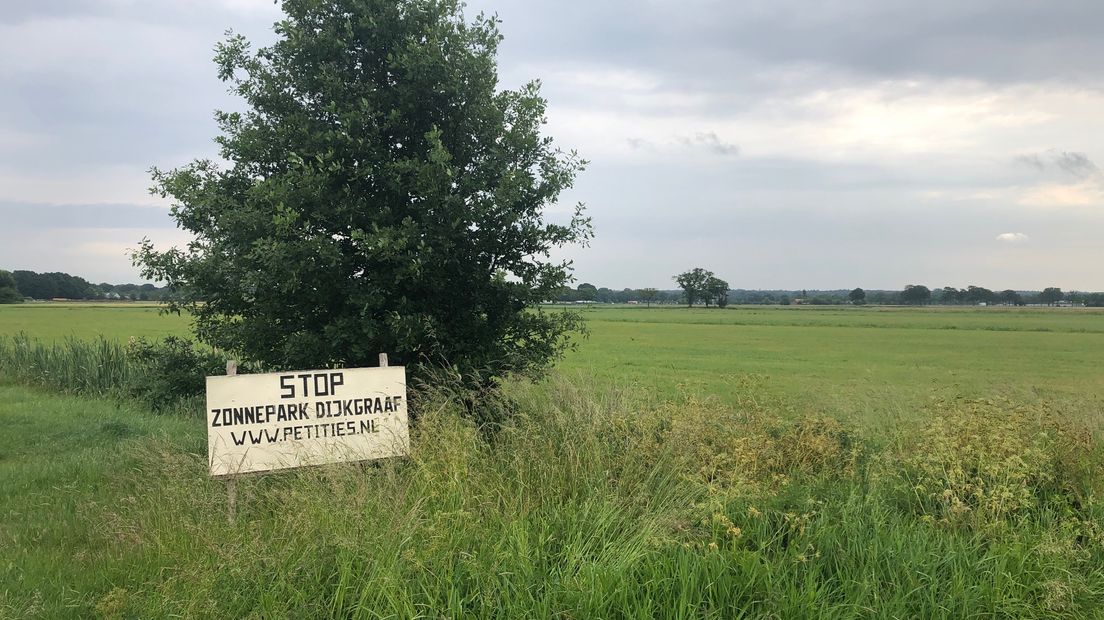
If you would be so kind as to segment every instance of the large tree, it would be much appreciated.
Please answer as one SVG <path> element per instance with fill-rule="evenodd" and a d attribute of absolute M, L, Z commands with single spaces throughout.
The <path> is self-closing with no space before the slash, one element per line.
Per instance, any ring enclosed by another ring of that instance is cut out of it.
<path fill-rule="evenodd" d="M 572 217 L 552 223 L 544 214 L 586 164 L 573 152 L 561 152 L 541 131 L 547 108 L 536 81 L 515 90 L 498 90 L 496 51 L 501 39 L 495 18 L 480 16 L 469 22 L 455 0 L 282 0 L 286 18 L 275 25 L 276 43 L 254 52 L 242 36 L 232 36 L 217 48 L 218 74 L 244 102 L 244 112 L 218 112 L 220 155 L 226 167 L 204 159 L 173 171 L 154 170 L 155 193 L 173 199 L 172 216 L 195 238 L 187 247 L 158 251 L 146 240 L 134 257 L 147 278 L 168 282 L 177 296 L 172 308 L 193 312 L 199 339 L 278 369 L 369 365 L 381 351 L 409 368 L 415 380 L 429 376 L 434 366 L 445 365 L 485 387 L 489 377 L 539 372 L 568 345 L 570 333 L 581 327 L 577 314 L 540 312 L 538 302 L 553 298 L 570 279 L 570 263 L 549 258 L 552 249 L 588 240 L 591 225 L 578 204 Z"/>
<path fill-rule="evenodd" d="M 990 304 L 994 302 L 998 297 L 992 290 L 982 287 L 970 285 L 965 292 L 965 299 L 972 304 L 982 304 L 980 303 Z"/>
<path fill-rule="evenodd" d="M 11 272 L 0 270 L 0 304 L 4 304 L 19 303 L 23 301 L 23 297 L 17 288 L 16 281 Z"/>
<path fill-rule="evenodd" d="M 714 273 L 699 267 L 677 275 L 673 278 L 683 290 L 688 306 L 692 306 L 699 300 L 706 300 L 709 295 L 709 289 L 710 279 L 714 277 Z"/>
<path fill-rule="evenodd" d="M 50 299 L 58 296 L 58 289 L 57 282 L 48 274 L 40 274 L 32 271 L 22 270 L 16 270 L 13 273 L 17 288 L 22 295 L 36 299 Z"/>
<path fill-rule="evenodd" d="M 707 280 L 706 287 L 706 303 L 708 307 L 710 300 L 715 302 L 719 308 L 727 307 L 728 301 L 729 286 L 728 281 L 712 276 Z"/>
<path fill-rule="evenodd" d="M 939 302 L 946 304 L 958 304 L 964 299 L 965 293 L 956 288 L 947 286 L 942 288 L 940 294 Z"/>
<path fill-rule="evenodd" d="M 1041 302 L 1049 305 L 1053 305 L 1063 299 L 1064 295 L 1061 289 L 1056 287 L 1047 287 L 1040 293 L 1038 297 Z"/>
<path fill-rule="evenodd" d="M 931 292 L 929 288 L 923 285 L 911 285 L 906 285 L 901 295 L 901 302 L 906 304 L 921 305 L 931 300 Z"/>

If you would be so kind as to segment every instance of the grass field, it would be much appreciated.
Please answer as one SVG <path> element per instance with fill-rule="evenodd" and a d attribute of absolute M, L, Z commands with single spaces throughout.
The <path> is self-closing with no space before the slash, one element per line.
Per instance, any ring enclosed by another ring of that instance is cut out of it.
<path fill-rule="evenodd" d="M 894 406 L 887 398 L 911 405 L 933 394 L 952 393 L 987 396 L 1010 393 L 1035 396 L 1086 397 L 1104 393 L 1104 373 L 1099 369 L 1104 349 L 1104 312 L 1095 309 L 748 307 L 726 309 L 622 308 L 585 309 L 591 334 L 559 366 L 564 373 L 581 372 L 620 386 L 636 385 L 666 397 L 696 393 L 731 400 L 730 387 L 748 374 L 764 375 L 774 392 L 799 397 L 807 406 L 838 411 L 872 412 Z M 156 306 L 137 304 L 30 304 L 0 307 L 0 336 L 21 333 L 43 340 L 104 336 L 114 339 L 189 334 L 188 317 L 160 314 Z"/>
<path fill-rule="evenodd" d="M 771 390 L 794 397 L 809 408 L 877 416 L 915 405 L 935 395 L 958 394 L 980 396 L 1011 394 L 1027 397 L 1086 398 L 1103 393 L 1104 312 L 1066 309 L 1020 309 L 810 308 L 792 309 L 755 307 L 726 310 L 689 310 L 682 308 L 598 309 L 587 312 L 591 334 L 560 368 L 594 374 L 616 384 L 635 382 L 668 396 L 689 392 L 713 395 L 732 402 L 731 389 L 747 374 L 766 375 Z"/>
<path fill-rule="evenodd" d="M 54 341 L 70 337 L 93 338 L 102 335 L 112 339 L 125 340 L 131 337 L 159 338 L 169 335 L 188 336 L 190 327 L 190 319 L 186 316 L 162 314 L 158 305 L 142 303 L 63 303 L 39 302 L 15 305 L 0 305 L 0 335 L 12 335 L 23 333 L 37 339 Z"/>
<path fill-rule="evenodd" d="M 205 430 L 200 417 L 152 414 L 133 403 L 54 394 L 0 380 L 0 569 L 0 617 L 716 617 L 938 617 L 947 618 L 1098 617 L 1104 605 L 1104 508 L 1101 504 L 1104 313 L 1068 309 L 753 308 L 718 310 L 587 308 L 590 333 L 544 383 L 510 385 L 521 414 L 490 444 L 458 417 L 446 398 L 435 400 L 414 432 L 411 459 L 376 465 L 314 469 L 242 481 L 239 519 L 227 523 L 225 489 L 205 475 Z M 104 335 L 113 339 L 187 333 L 186 318 L 160 316 L 149 306 L 42 306 L 0 307 L 0 336 L 21 333 L 47 340 Z"/>

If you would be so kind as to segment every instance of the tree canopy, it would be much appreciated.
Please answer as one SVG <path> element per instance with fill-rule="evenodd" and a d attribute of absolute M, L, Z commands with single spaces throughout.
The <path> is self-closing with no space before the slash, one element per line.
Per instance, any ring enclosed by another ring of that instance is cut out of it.
<path fill-rule="evenodd" d="M 4 304 L 19 303 L 23 301 L 23 297 L 18 290 L 15 279 L 11 272 L 0 270 L 0 304 Z"/>
<path fill-rule="evenodd" d="M 931 292 L 929 288 L 923 285 L 911 285 L 906 285 L 901 295 L 901 301 L 906 304 L 921 305 L 931 300 Z"/>
<path fill-rule="evenodd" d="M 712 300 L 720 308 L 726 307 L 728 303 L 728 299 L 729 285 L 727 281 L 711 275 L 706 282 L 706 301 L 707 307 Z"/>
<path fill-rule="evenodd" d="M 692 306 L 699 301 L 704 302 L 707 306 L 715 302 L 720 307 L 724 307 L 728 304 L 729 283 L 715 276 L 713 272 L 699 267 L 676 275 L 673 278 L 683 290 L 685 300 L 688 306 Z"/>
<path fill-rule="evenodd" d="M 570 263 L 549 257 L 554 248 L 588 241 L 592 230 L 580 204 L 564 221 L 549 222 L 544 214 L 586 165 L 574 152 L 562 152 L 541 131 L 547 108 L 536 81 L 515 90 L 498 90 L 496 51 L 501 38 L 495 17 L 480 16 L 469 22 L 456 0 L 283 0 L 284 19 L 276 25 L 277 42 L 255 52 L 243 37 L 233 35 L 217 48 L 218 74 L 245 103 L 245 112 L 218 112 L 220 154 L 227 167 L 205 159 L 171 171 L 154 170 L 155 193 L 173 199 L 172 215 L 195 239 L 185 248 L 156 249 L 146 240 L 134 258 L 146 277 L 167 282 L 177 294 L 172 307 L 193 312 L 199 339 L 272 367 L 304 368 L 369 365 L 381 351 L 408 368 L 416 381 L 436 365 L 447 365 L 463 377 L 538 373 L 568 345 L 570 332 L 581 327 L 577 314 L 531 309 L 570 282 Z"/>
<path fill-rule="evenodd" d="M 1056 287 L 1047 287 L 1040 293 L 1039 298 L 1040 302 L 1045 303 L 1048 305 L 1052 305 L 1060 301 L 1065 297 L 1061 289 Z"/>
<path fill-rule="evenodd" d="M 710 283 L 710 279 L 715 277 L 713 272 L 698 267 L 674 276 L 673 278 L 683 290 L 686 302 L 688 306 L 692 306 L 699 300 L 704 300 L 709 294 L 708 288 Z"/>

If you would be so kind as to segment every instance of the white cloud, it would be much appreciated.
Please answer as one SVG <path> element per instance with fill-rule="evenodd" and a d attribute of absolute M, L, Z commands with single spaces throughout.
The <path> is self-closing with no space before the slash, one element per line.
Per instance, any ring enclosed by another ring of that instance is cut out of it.
<path fill-rule="evenodd" d="M 996 236 L 996 240 L 1007 243 L 1019 243 L 1028 241 L 1029 239 L 1028 235 L 1018 232 L 1010 232 L 1006 233 L 1003 233 Z"/>

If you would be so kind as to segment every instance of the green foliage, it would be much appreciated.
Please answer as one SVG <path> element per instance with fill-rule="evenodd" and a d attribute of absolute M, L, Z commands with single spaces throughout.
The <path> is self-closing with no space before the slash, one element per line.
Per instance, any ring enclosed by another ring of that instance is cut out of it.
<path fill-rule="evenodd" d="M 861 288 L 856 288 L 849 292 L 848 296 L 848 300 L 853 304 L 861 304 L 865 303 L 866 297 L 866 292 Z"/>
<path fill-rule="evenodd" d="M 693 306 L 696 301 L 703 300 L 707 300 L 711 297 L 710 285 L 712 280 L 716 280 L 714 273 L 699 267 L 677 275 L 672 277 L 684 291 L 684 295 L 688 306 Z"/>
<path fill-rule="evenodd" d="M 17 287 L 16 281 L 11 272 L 0 270 L 0 304 L 4 304 L 21 303 L 23 300 L 23 296 L 19 291 Z"/>
<path fill-rule="evenodd" d="M 468 23 L 457 1 L 285 0 L 275 43 L 254 53 L 242 36 L 233 36 L 217 49 L 218 74 L 245 103 L 245 112 L 219 112 L 221 154 L 229 168 L 202 159 L 175 171 L 154 171 L 155 192 L 174 200 L 173 217 L 196 238 L 186 249 L 155 250 L 147 241 L 134 257 L 146 277 L 168 282 L 179 297 L 172 308 L 193 313 L 199 340 L 272 367 L 299 368 L 370 365 L 382 351 L 417 379 L 446 364 L 472 383 L 513 374 L 537 375 L 569 345 L 569 335 L 582 327 L 575 313 L 530 311 L 569 282 L 569 264 L 549 259 L 552 249 L 588 240 L 591 226 L 580 205 L 566 222 L 548 222 L 543 215 L 586 164 L 574 152 L 564 153 L 540 132 L 547 106 L 535 81 L 515 91 L 498 91 L 495 55 L 501 38 L 495 18 L 482 16 Z"/>
<path fill-rule="evenodd" d="M 991 304 L 998 300 L 998 295 L 991 290 L 984 287 L 970 285 L 966 290 L 962 292 L 962 297 L 969 303 L 977 305 L 982 303 Z"/>
<path fill-rule="evenodd" d="M 1048 305 L 1052 305 L 1064 299 L 1064 294 L 1060 288 L 1054 287 L 1047 287 L 1038 296 L 1040 302 Z"/>
<path fill-rule="evenodd" d="M 906 304 L 915 305 L 921 305 L 931 300 L 931 292 L 928 287 L 921 285 L 911 285 L 906 285 L 901 295 L 901 302 Z"/>
<path fill-rule="evenodd" d="M 94 293 L 90 284 L 82 278 L 61 272 L 37 273 L 32 271 L 16 270 L 13 274 L 21 294 L 39 300 L 56 298 L 75 299 L 87 299 L 93 297 Z"/>
<path fill-rule="evenodd" d="M 138 399 L 155 411 L 163 411 L 178 405 L 181 401 L 203 396 L 205 389 L 205 377 L 225 373 L 226 358 L 208 350 L 202 350 L 189 340 L 170 336 L 160 341 L 152 341 L 142 338 L 134 339 L 127 343 L 127 355 L 130 362 L 136 367 L 135 376 L 129 383 L 128 390 L 129 395 Z"/>
<path fill-rule="evenodd" d="M 1010 305 L 1015 305 L 1019 306 L 1024 304 L 1022 297 L 1018 292 L 1010 289 L 1002 290 L 997 297 L 1001 303 L 1004 303 Z"/>
<path fill-rule="evenodd" d="M 24 299 L 15 288 L 0 288 L 0 304 L 9 304 L 22 303 Z"/>
<path fill-rule="evenodd" d="M 729 285 L 726 281 L 716 277 L 711 276 L 707 281 L 706 286 L 706 304 L 709 305 L 710 301 L 715 302 L 717 306 L 723 308 L 728 305 L 728 301 Z"/>

